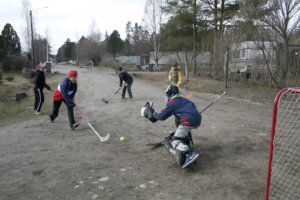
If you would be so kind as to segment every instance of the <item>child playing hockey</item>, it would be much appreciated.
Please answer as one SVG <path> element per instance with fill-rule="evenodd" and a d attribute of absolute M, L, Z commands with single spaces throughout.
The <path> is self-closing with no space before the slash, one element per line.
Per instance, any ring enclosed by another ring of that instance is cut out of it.
<path fill-rule="evenodd" d="M 122 92 L 122 99 L 126 98 L 125 97 L 126 89 L 128 90 L 129 99 L 132 99 L 132 95 L 131 88 L 133 81 L 133 79 L 125 70 L 124 71 L 120 65 L 117 70 L 119 75 L 120 81 L 119 87 L 121 88 L 122 87 L 122 83 L 123 81 L 125 82 Z"/>
<path fill-rule="evenodd" d="M 199 155 L 193 151 L 190 144 L 191 140 L 191 130 L 199 127 L 201 123 L 201 115 L 198 111 L 193 102 L 187 99 L 183 98 L 179 91 L 177 86 L 173 85 L 169 85 L 165 93 L 168 99 L 168 102 L 165 109 L 162 110 L 161 113 L 156 113 L 152 107 L 152 102 L 147 102 L 145 106 L 141 109 L 141 115 L 147 118 L 154 123 L 158 120 L 164 120 L 168 118 L 173 115 L 179 120 L 179 125 L 175 133 L 165 139 L 164 144 L 167 149 L 175 158 L 177 162 L 182 168 L 186 167 L 196 160 Z"/>
<path fill-rule="evenodd" d="M 63 102 L 65 103 L 67 107 L 69 120 L 70 127 L 73 131 L 76 127 L 78 127 L 79 124 L 75 122 L 74 117 L 74 113 L 73 109 L 77 110 L 77 106 L 74 102 L 74 98 L 77 90 L 77 75 L 78 75 L 77 71 L 72 70 L 68 72 L 68 77 L 63 80 L 58 86 L 55 90 L 53 96 L 53 111 L 50 117 L 51 122 L 55 121 L 54 120 L 58 115 L 59 109 L 61 105 L 62 101 Z"/>
<path fill-rule="evenodd" d="M 42 105 L 44 101 L 44 95 L 43 91 L 44 87 L 49 90 L 51 90 L 51 88 L 46 84 L 44 72 L 46 68 L 46 66 L 41 63 L 38 66 L 38 68 L 35 74 L 35 84 L 34 89 L 35 101 L 34 106 L 35 114 L 40 114 L 40 112 Z"/>

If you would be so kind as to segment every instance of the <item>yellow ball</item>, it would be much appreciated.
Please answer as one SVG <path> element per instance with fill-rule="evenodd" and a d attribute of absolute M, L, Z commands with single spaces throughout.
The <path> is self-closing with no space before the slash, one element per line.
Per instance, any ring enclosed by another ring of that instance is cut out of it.
<path fill-rule="evenodd" d="M 125 138 L 124 137 L 120 137 L 120 141 L 123 141 L 121 142 L 125 141 Z"/>

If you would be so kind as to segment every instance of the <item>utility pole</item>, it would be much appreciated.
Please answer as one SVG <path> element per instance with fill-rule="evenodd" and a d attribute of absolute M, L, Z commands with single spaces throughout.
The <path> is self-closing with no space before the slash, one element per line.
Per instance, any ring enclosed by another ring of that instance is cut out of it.
<path fill-rule="evenodd" d="M 48 50 L 48 38 L 47 40 L 46 53 L 46 61 L 48 64 L 49 60 L 48 57 L 49 59 Z"/>
<path fill-rule="evenodd" d="M 32 57 L 31 55 L 32 59 L 32 65 L 35 70 L 35 64 L 34 49 L 34 45 L 33 30 L 32 15 L 32 10 L 30 10 L 30 16 L 31 30 L 31 38 L 32 42 L 31 40 L 32 44 Z"/>
<path fill-rule="evenodd" d="M 32 44 L 32 63 L 34 70 L 35 68 L 35 63 L 34 48 L 34 44 L 33 29 L 32 14 L 32 10 L 30 10 L 30 16 L 31 30 L 31 38 L 32 42 L 31 40 Z M 46 6 L 42 8 L 38 8 L 40 9 L 47 8 Z M 33 10 L 37 10 L 39 9 L 35 9 Z"/>

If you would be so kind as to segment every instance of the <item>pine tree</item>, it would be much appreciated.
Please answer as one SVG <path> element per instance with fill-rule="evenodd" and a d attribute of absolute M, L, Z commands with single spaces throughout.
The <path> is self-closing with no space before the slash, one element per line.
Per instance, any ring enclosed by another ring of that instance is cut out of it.
<path fill-rule="evenodd" d="M 121 38 L 120 37 L 120 33 L 119 35 L 118 31 L 114 30 L 110 36 L 109 36 L 107 44 L 107 50 L 113 55 L 113 59 L 115 59 L 116 54 L 122 50 L 124 45 L 124 44 Z"/>
<path fill-rule="evenodd" d="M 3 55 L 20 55 L 21 53 L 21 47 L 20 40 L 16 32 L 11 25 L 12 24 L 7 23 L 2 31 L 2 34 L 0 40 L 0 45 L 1 43 L 0 50 L 0 54 Z"/>

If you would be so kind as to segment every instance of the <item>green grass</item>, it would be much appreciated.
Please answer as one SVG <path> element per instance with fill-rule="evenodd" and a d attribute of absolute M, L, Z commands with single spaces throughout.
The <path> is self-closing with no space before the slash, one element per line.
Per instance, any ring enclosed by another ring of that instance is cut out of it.
<path fill-rule="evenodd" d="M 31 88 L 33 79 L 27 79 L 23 78 L 20 74 L 14 74 L 15 80 L 9 82 L 5 79 L 4 82 L 0 87 L 0 126 L 2 126 L 27 119 L 33 119 L 37 117 L 34 113 L 34 107 L 33 109 L 34 101 L 34 96 L 32 86 Z M 52 106 L 52 92 L 46 91 L 44 89 L 45 101 L 42 108 L 42 113 L 50 113 Z M 25 91 L 27 95 L 24 99 L 18 102 L 15 99 L 16 93 L 20 91 L 19 86 L 21 84 L 26 84 L 30 87 Z"/>
<path fill-rule="evenodd" d="M 235 81 L 228 81 L 228 88 L 226 88 L 227 96 L 235 97 L 261 103 L 272 103 L 276 94 L 280 90 L 276 88 L 267 87 L 259 85 L 252 85 L 244 82 L 240 82 L 236 83 Z M 204 77 L 191 77 L 189 81 L 186 81 L 185 77 L 183 77 L 182 85 L 181 86 L 184 90 L 189 91 L 194 91 L 206 93 L 217 94 L 222 94 L 225 89 L 224 86 L 224 81 L 216 80 L 210 78 Z M 141 73 L 135 77 L 144 80 L 150 81 L 163 87 L 166 87 L 168 84 L 168 73 L 150 73 L 144 72 L 146 73 Z"/>

